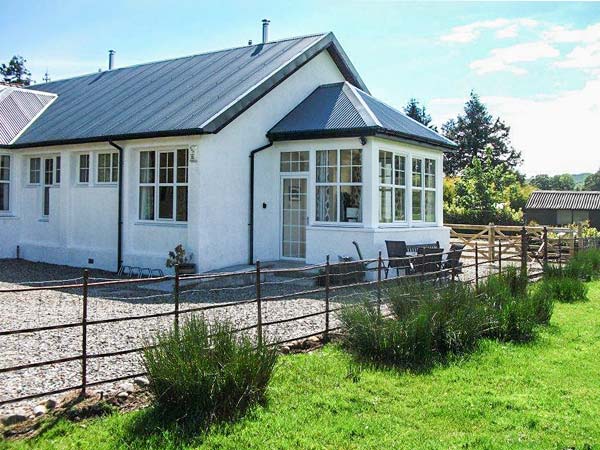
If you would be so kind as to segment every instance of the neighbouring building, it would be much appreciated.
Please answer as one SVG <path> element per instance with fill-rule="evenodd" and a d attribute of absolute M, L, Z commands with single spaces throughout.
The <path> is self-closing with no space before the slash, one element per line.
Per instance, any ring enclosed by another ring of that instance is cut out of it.
<path fill-rule="evenodd" d="M 534 221 L 542 225 L 552 225 L 561 226 L 580 223 L 585 221 L 589 221 L 591 226 L 600 229 L 600 191 L 535 191 L 530 196 L 524 210 L 525 218 L 527 222 Z"/>
<path fill-rule="evenodd" d="M 373 97 L 332 32 L 299 37 L 105 71 L 21 89 L 0 88 L 0 258 L 15 257 L 18 245 L 21 257 L 36 261 L 117 270 L 121 264 L 162 269 L 169 250 L 180 244 L 193 253 L 200 272 L 248 262 L 287 259 L 320 264 L 329 255 L 356 255 L 352 241 L 358 241 L 366 257 L 375 257 L 389 239 L 417 243 L 438 241 L 447 248 L 450 231 L 442 225 L 443 152 L 456 148 L 452 142 Z"/>

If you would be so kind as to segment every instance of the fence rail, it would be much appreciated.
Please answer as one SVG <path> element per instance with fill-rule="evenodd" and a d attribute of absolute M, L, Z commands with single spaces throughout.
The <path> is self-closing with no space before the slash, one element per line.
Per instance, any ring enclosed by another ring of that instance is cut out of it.
<path fill-rule="evenodd" d="M 88 361 L 142 352 L 147 346 L 139 346 L 111 351 L 90 352 L 88 338 L 94 327 L 100 325 L 169 317 L 173 319 L 172 327 L 178 327 L 182 315 L 245 305 L 256 305 L 256 322 L 236 329 L 234 333 L 255 331 L 258 345 L 265 341 L 265 328 L 281 324 L 324 316 L 324 328 L 299 336 L 267 341 L 268 345 L 279 345 L 313 336 L 322 336 L 327 341 L 338 328 L 332 322 L 332 317 L 344 307 L 331 304 L 337 294 L 342 295 L 347 291 L 355 291 L 348 295 L 370 296 L 380 310 L 384 306 L 383 289 L 401 279 L 436 283 L 462 281 L 479 286 L 480 282 L 493 273 L 500 273 L 509 264 L 515 264 L 526 272 L 532 260 L 539 263 L 538 271 L 528 271 L 531 277 L 541 276 L 544 266 L 550 263 L 563 264 L 573 253 L 562 250 L 600 246 L 600 241 L 569 238 L 549 239 L 547 228 L 533 231 L 517 227 L 503 227 L 502 234 L 496 229 L 494 241 L 481 242 L 483 236 L 489 239 L 490 228 L 478 231 L 470 241 L 474 262 L 462 264 L 460 270 L 454 266 L 438 266 L 437 270 L 430 271 L 431 261 L 424 255 L 401 258 L 383 258 L 380 252 L 377 258 L 355 261 L 331 263 L 328 256 L 324 264 L 285 269 L 264 269 L 258 261 L 254 270 L 243 272 L 168 276 L 130 280 L 112 280 L 92 281 L 87 270 L 83 271 L 80 284 L 69 280 L 60 286 L 48 281 L 44 285 L 0 289 L 0 294 L 59 290 L 81 293 L 81 320 L 66 323 L 0 331 L 0 337 L 81 328 L 80 352 L 63 357 L 0 368 L 0 374 L 75 362 L 81 363 L 81 376 L 78 384 L 62 388 L 9 398 L 0 399 L 0 406 L 71 391 L 78 391 L 85 396 L 88 387 L 130 379 L 144 374 L 138 373 L 92 381 L 88 379 Z M 102 287 L 124 287 L 173 281 L 173 292 L 159 296 L 172 297 L 173 307 L 167 311 L 145 314 L 96 319 L 88 317 L 90 289 Z M 218 289 L 249 289 L 254 291 L 252 298 L 192 307 L 182 307 L 181 296 L 187 292 L 184 284 L 191 282 L 217 282 L 233 277 L 252 277 L 254 282 L 237 287 L 223 287 Z M 323 310 L 265 321 L 263 308 L 276 300 L 307 298 L 316 297 L 323 302 Z M 273 284 L 289 283 L 285 280 L 268 282 L 266 275 L 277 276 L 287 275 L 294 276 L 293 280 L 316 280 L 318 287 L 274 295 L 265 295 L 263 289 Z M 415 267 L 412 273 L 390 278 L 383 277 L 391 262 L 405 259 Z M 504 231 L 516 232 L 510 241 L 495 238 L 505 236 Z M 540 255 L 532 258 L 532 252 Z"/>

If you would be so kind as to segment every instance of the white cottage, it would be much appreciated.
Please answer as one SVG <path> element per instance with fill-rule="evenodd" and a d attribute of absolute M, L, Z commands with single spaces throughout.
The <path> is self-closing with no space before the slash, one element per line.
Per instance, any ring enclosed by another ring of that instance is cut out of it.
<path fill-rule="evenodd" d="M 0 258 L 21 257 L 30 260 L 117 271 L 121 264 L 163 269 L 167 251 L 180 244 L 193 253 L 200 272 L 248 262 L 287 259 L 319 264 L 328 255 L 356 255 L 352 241 L 358 241 L 365 256 L 372 257 L 385 248 L 385 240 L 404 240 L 410 243 L 436 242 L 448 247 L 449 231 L 443 227 L 442 208 L 443 152 L 455 148 L 453 143 L 370 95 L 369 91 L 332 33 L 294 38 L 123 68 L 37 85 L 32 89 L 0 88 Z"/>

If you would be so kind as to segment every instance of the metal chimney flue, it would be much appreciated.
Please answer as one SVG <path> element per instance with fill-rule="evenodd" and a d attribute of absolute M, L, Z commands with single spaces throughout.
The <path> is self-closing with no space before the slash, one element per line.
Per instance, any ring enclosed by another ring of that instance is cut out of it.
<path fill-rule="evenodd" d="M 268 42 L 269 38 L 269 28 L 270 20 L 266 19 L 262 19 L 262 43 L 264 44 Z"/>
<path fill-rule="evenodd" d="M 113 50 L 109 50 L 108 55 L 109 53 L 108 66 L 108 70 L 112 70 L 114 67 L 114 63 L 115 53 L 117 53 Z"/>

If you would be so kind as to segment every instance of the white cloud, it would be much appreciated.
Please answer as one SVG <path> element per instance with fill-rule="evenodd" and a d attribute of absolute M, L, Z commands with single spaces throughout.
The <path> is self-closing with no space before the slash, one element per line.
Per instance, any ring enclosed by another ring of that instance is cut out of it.
<path fill-rule="evenodd" d="M 571 29 L 561 26 L 555 26 L 544 32 L 541 36 L 547 41 L 559 43 L 586 43 L 600 41 L 600 23 L 597 23 L 582 29 Z"/>
<path fill-rule="evenodd" d="M 511 135 L 514 146 L 521 151 L 524 161 L 522 169 L 529 175 L 543 173 L 557 174 L 568 172 L 574 173 L 595 171 L 600 167 L 600 154 L 591 134 L 597 128 L 600 121 L 600 75 L 586 83 L 582 89 L 562 92 L 558 95 L 532 99 L 500 96 L 483 97 L 482 101 L 489 107 L 490 112 L 501 117 L 511 128 Z M 447 98 L 433 99 L 428 105 L 428 109 L 440 124 L 462 112 L 465 99 Z"/>
<path fill-rule="evenodd" d="M 555 62 L 556 67 L 586 69 L 591 69 L 600 68 L 600 41 L 582 46 L 575 47 L 571 52 L 566 55 L 565 59 Z"/>
<path fill-rule="evenodd" d="M 454 27 L 449 33 L 440 37 L 440 41 L 458 43 L 468 43 L 473 41 L 480 37 L 482 31 L 487 30 L 496 30 L 496 36 L 501 38 L 516 37 L 520 27 L 534 27 L 538 25 L 538 22 L 532 19 L 525 18 L 519 19 L 510 19 L 498 18 L 498 19 L 474 22 L 470 24 Z"/>
<path fill-rule="evenodd" d="M 526 70 L 514 63 L 530 62 L 545 58 L 554 58 L 559 56 L 560 52 L 546 42 L 537 42 L 518 44 L 513 46 L 491 50 L 489 57 L 473 61 L 469 66 L 473 70 L 480 75 L 493 72 L 508 72 L 519 75 L 527 74 Z"/>

